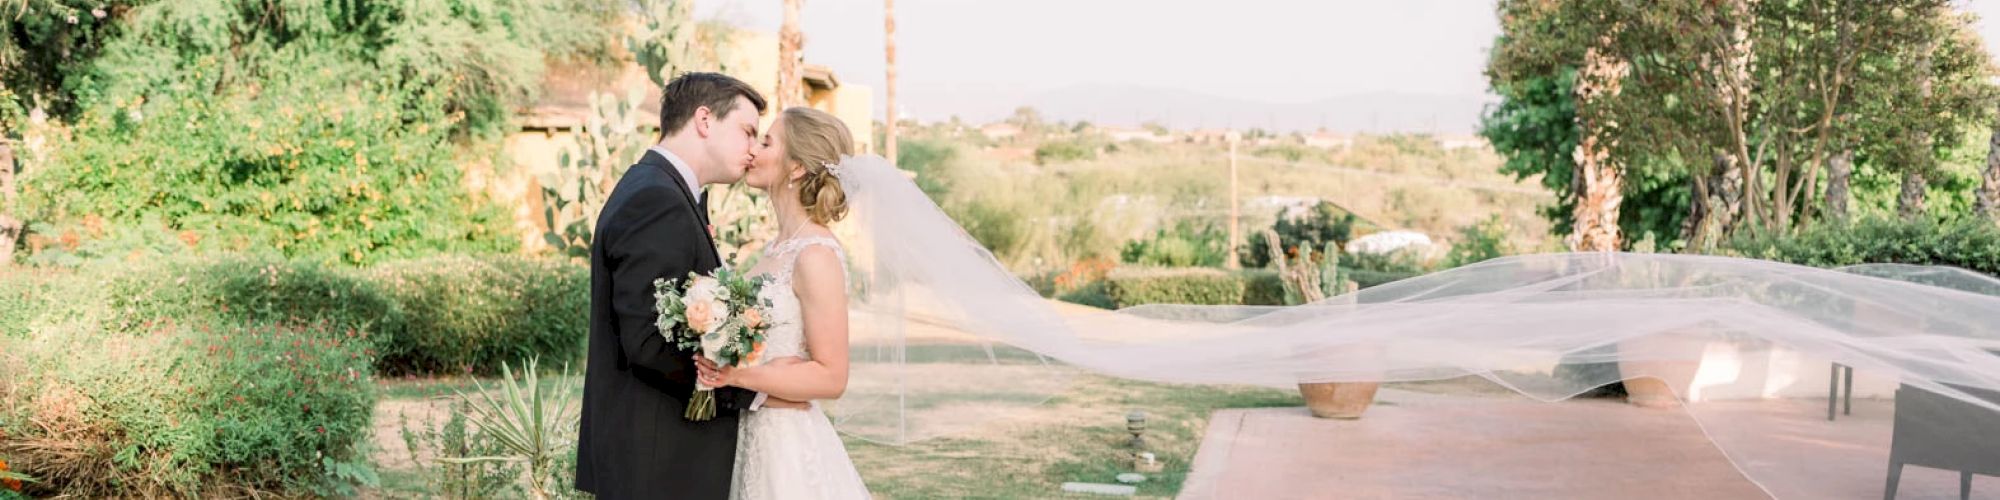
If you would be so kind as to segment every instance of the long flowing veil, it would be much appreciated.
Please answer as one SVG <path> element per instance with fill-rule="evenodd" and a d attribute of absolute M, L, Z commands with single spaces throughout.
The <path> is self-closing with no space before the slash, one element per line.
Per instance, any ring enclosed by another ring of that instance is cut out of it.
<path fill-rule="evenodd" d="M 1070 310 L 1046 300 L 1000 265 L 896 168 L 877 156 L 845 158 L 835 169 L 849 195 L 852 215 L 844 227 L 855 275 L 854 372 L 849 394 L 832 408 L 841 430 L 861 437 L 899 443 L 947 433 L 1012 409 L 1040 404 L 1080 371 L 1158 382 L 1292 387 L 1303 382 L 1414 381 L 1477 376 L 1559 409 L 1603 406 L 1561 401 L 1620 380 L 1653 377 L 1672 390 L 1684 411 L 1737 470 L 1766 493 L 1780 498 L 1835 498 L 1882 491 L 1892 461 L 1937 469 L 1959 466 L 1997 468 L 1992 441 L 2000 438 L 2000 292 L 2000 281 L 1955 269 L 1884 265 L 1828 270 L 1751 259 L 1659 254 L 1550 254 L 1504 258 L 1397 282 L 1303 306 L 1146 306 L 1113 312 Z M 1960 475 L 1936 471 L 1900 475 L 1904 491 L 1957 491 Z M 1855 415 L 1832 419 L 1828 384 L 1851 383 Z M 1678 411 L 1619 406 L 1608 418 L 1645 422 Z M 1843 367 L 1852 369 L 1854 382 L 1839 381 Z"/>

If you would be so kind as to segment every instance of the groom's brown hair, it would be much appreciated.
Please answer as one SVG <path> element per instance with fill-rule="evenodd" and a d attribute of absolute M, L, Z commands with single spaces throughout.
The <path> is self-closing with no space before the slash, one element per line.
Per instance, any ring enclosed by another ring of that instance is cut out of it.
<path fill-rule="evenodd" d="M 686 126 L 699 108 L 707 107 L 717 120 L 725 119 L 735 106 L 735 99 L 740 96 L 749 100 L 760 115 L 766 110 L 766 101 L 755 89 L 741 80 L 720 73 L 692 72 L 676 77 L 665 86 L 661 100 L 660 119 L 660 136 L 664 138 L 673 134 Z"/>

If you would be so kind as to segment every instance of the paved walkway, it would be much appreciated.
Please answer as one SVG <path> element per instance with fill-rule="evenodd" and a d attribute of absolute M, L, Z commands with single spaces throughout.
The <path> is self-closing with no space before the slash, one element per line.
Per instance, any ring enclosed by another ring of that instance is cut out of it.
<path fill-rule="evenodd" d="M 1442 396 L 1384 388 L 1378 405 L 1359 421 L 1314 419 L 1302 408 L 1234 409 L 1215 413 L 1180 498 L 1187 500 L 1254 498 L 1259 499 L 1541 499 L 1546 498 L 1667 499 L 1856 498 L 1881 499 L 1890 411 L 1885 401 L 1856 401 L 1855 415 L 1826 423 L 1823 402 L 1702 403 L 1694 413 L 1771 492 L 1744 477 L 1686 411 L 1640 409 L 1615 401 L 1593 400 L 1546 403 L 1514 398 Z M 1957 498 L 1956 474 L 1913 468 L 1906 472 L 1900 499 Z M 1974 498 L 2000 498 L 2000 479 L 1981 477 L 1974 482 Z M 1800 460 L 1811 460 L 1811 467 L 1797 467 Z"/>

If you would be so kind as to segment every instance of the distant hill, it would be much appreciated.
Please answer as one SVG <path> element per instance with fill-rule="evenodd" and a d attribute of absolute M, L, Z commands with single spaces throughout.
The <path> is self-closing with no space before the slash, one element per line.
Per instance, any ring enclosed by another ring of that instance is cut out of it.
<path fill-rule="evenodd" d="M 1470 95 L 1432 95 L 1384 92 L 1346 95 L 1311 102 L 1290 104 L 1241 100 L 1188 91 L 1155 87 L 1120 85 L 1080 85 L 1039 92 L 1025 92 L 1002 87 L 911 90 L 912 115 L 926 121 L 947 119 L 952 113 L 926 112 L 923 103 L 931 103 L 931 109 L 957 109 L 961 118 L 975 124 L 1003 119 L 1021 105 L 1033 106 L 1048 120 L 1087 121 L 1102 125 L 1138 125 L 1153 121 L 1175 129 L 1220 128 L 1260 128 L 1279 131 L 1310 131 L 1322 128 L 1340 132 L 1429 132 L 1447 134 L 1466 134 L 1475 131 L 1479 115 L 1491 97 Z"/>

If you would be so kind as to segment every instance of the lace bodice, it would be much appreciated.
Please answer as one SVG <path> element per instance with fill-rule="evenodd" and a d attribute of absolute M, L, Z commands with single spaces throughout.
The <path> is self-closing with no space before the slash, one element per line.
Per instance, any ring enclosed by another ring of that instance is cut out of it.
<path fill-rule="evenodd" d="M 739 431 L 735 477 L 731 496 L 732 500 L 868 500 L 870 496 L 829 419 L 816 403 L 804 410 L 768 408 L 745 413 Z M 759 294 L 770 303 L 764 361 L 789 355 L 810 359 L 804 340 L 801 306 L 791 284 L 798 256 L 806 249 L 818 245 L 832 249 L 845 263 L 845 255 L 837 240 L 829 237 L 807 237 L 776 242 L 765 250 L 763 260 L 750 274 L 770 278 Z"/>
<path fill-rule="evenodd" d="M 844 251 L 836 239 L 829 237 L 803 237 L 774 243 L 764 251 L 765 264 L 758 265 L 771 280 L 762 287 L 761 296 L 771 304 L 768 310 L 770 326 L 766 333 L 764 360 L 792 356 L 810 359 L 810 354 L 805 347 L 801 306 L 792 284 L 792 280 L 798 257 L 805 249 L 817 246 L 830 248 L 845 262 Z"/>

